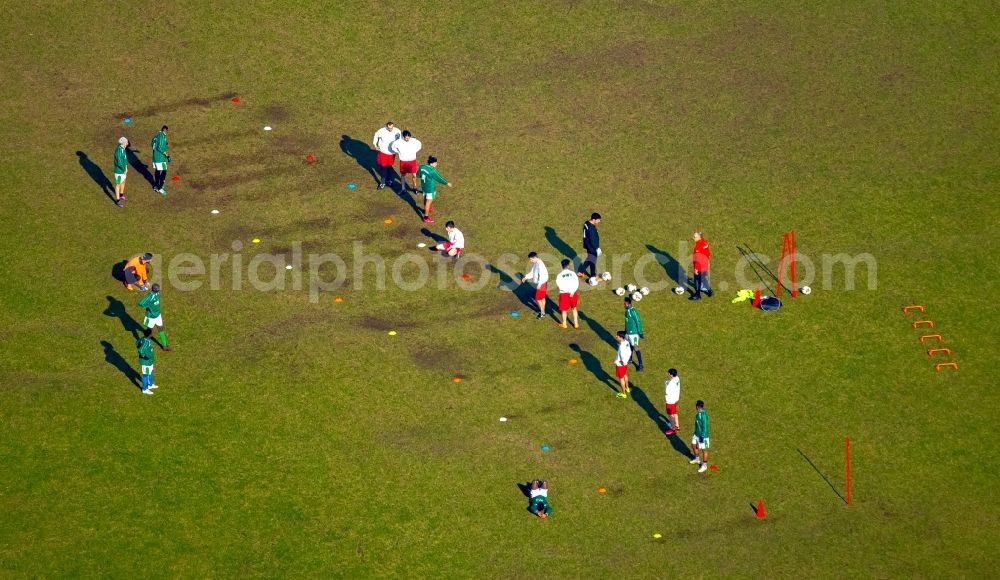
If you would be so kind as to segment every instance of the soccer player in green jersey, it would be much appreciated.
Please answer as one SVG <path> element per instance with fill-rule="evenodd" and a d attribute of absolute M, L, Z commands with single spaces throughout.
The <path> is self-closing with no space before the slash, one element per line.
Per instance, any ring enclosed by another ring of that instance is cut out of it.
<path fill-rule="evenodd" d="M 162 350 L 167 351 L 171 350 L 167 343 L 160 306 L 160 284 L 153 283 L 150 293 L 138 301 L 138 306 L 145 309 L 144 326 L 152 332 L 156 327 L 160 329 L 158 334 Z"/>
<path fill-rule="evenodd" d="M 124 207 L 124 202 L 128 200 L 125 195 L 125 183 L 127 176 L 128 162 L 126 150 L 129 144 L 128 139 L 123 136 L 118 141 L 118 145 L 114 154 L 114 161 L 113 170 L 115 186 L 115 202 L 118 207 Z"/>
<path fill-rule="evenodd" d="M 696 402 L 696 412 L 694 422 L 695 426 L 691 446 L 692 451 L 695 457 L 688 463 L 695 464 L 701 464 L 697 472 L 702 473 L 708 469 L 708 461 L 707 461 L 709 445 L 709 429 L 708 414 L 704 407 L 704 403 L 701 399 Z"/>
<path fill-rule="evenodd" d="M 432 209 L 432 204 L 436 197 L 436 187 L 438 183 L 443 184 L 450 188 L 454 185 L 440 175 L 437 169 L 438 159 L 433 156 L 429 156 L 426 164 L 420 166 L 417 174 L 421 182 L 421 188 L 425 199 L 423 216 L 422 221 L 425 223 L 434 223 L 430 216 Z"/>
<path fill-rule="evenodd" d="M 153 390 L 159 387 L 153 382 L 154 358 L 154 352 L 150 338 L 152 331 L 147 327 L 136 341 L 136 346 L 138 353 L 141 375 L 142 394 L 153 395 Z"/>
<path fill-rule="evenodd" d="M 548 493 L 548 485 L 546 481 L 542 480 L 535 480 L 531 482 L 530 493 L 529 511 L 533 514 L 537 515 L 540 519 L 545 519 L 551 514 L 552 509 L 547 499 Z"/>
<path fill-rule="evenodd" d="M 153 190 L 166 197 L 167 193 L 164 189 L 164 184 L 167 172 L 167 164 L 171 161 L 170 157 L 167 153 L 168 145 L 167 136 L 168 126 L 164 125 L 158 133 L 151 139 L 152 161 L 154 168 L 154 179 Z"/>
<path fill-rule="evenodd" d="M 639 348 L 639 340 L 644 338 L 642 323 L 640 316 L 632 304 L 632 299 L 629 297 L 624 298 L 625 326 L 626 335 L 633 352 L 636 358 L 636 368 L 637 372 L 643 372 L 643 362 L 641 352 Z"/>

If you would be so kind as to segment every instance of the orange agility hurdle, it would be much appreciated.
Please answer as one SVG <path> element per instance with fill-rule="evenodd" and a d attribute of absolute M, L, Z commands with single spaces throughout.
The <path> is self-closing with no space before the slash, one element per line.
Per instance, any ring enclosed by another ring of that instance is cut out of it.
<path fill-rule="evenodd" d="M 914 310 L 918 309 L 922 313 L 926 311 L 922 305 L 909 305 L 903 307 L 902 310 L 904 315 L 908 314 L 910 310 Z"/>
<path fill-rule="evenodd" d="M 926 334 L 928 335 L 923 335 L 919 337 L 919 340 L 922 345 L 925 341 L 925 339 L 929 339 L 933 338 L 937 340 L 939 344 L 941 341 L 942 343 L 942 338 L 940 334 Z"/>
<path fill-rule="evenodd" d="M 931 327 L 935 326 L 934 325 L 932 321 L 928 320 L 919 320 L 912 323 L 911 327 L 915 329 L 920 325 L 927 325 Z"/>
<path fill-rule="evenodd" d="M 941 363 L 935 363 L 935 370 L 939 373 L 942 367 L 951 367 L 958 371 L 958 363 L 954 362 L 945 362 Z"/>
<path fill-rule="evenodd" d="M 949 348 L 945 348 L 941 347 L 942 348 L 934 348 L 927 351 L 928 356 L 933 357 L 936 353 L 943 352 L 949 357 L 951 356 L 951 352 Z"/>

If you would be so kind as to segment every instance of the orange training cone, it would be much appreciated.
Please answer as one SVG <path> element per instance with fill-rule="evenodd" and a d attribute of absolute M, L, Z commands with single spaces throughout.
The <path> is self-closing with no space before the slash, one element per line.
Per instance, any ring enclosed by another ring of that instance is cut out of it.
<path fill-rule="evenodd" d="M 760 304 L 761 300 L 760 288 L 754 290 L 754 298 L 752 303 L 752 307 L 754 308 L 758 308 Z"/>
<path fill-rule="evenodd" d="M 755 516 L 761 519 L 765 518 L 765 511 L 762 499 L 760 499 L 757 505 Z"/>

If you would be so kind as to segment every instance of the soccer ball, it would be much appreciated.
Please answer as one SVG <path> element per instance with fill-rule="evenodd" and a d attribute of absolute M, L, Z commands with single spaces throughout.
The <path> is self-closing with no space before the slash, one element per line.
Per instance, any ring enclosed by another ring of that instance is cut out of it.
<path fill-rule="evenodd" d="M 807 295 L 811 294 L 811 288 L 808 286 L 803 286 L 800 290 L 801 294 Z"/>
<path fill-rule="evenodd" d="M 612 277 L 610 272 L 603 272 L 600 276 L 600 278 L 604 281 L 609 281 L 613 278 Z"/>
<path fill-rule="evenodd" d="M 673 290 L 675 294 L 680 295 L 684 294 L 685 290 L 683 286 L 678 286 L 673 289 Z"/>
<path fill-rule="evenodd" d="M 644 297 L 643 296 L 640 292 L 634 292 L 631 296 L 632 300 L 635 302 L 642 301 L 640 300 Z"/>
<path fill-rule="evenodd" d="M 649 294 L 650 293 L 650 289 L 647 287 L 643 287 L 638 291 L 644 296 Z"/>
<path fill-rule="evenodd" d="M 588 278 L 587 283 L 592 286 L 596 286 L 598 284 L 598 280 L 597 277 L 592 277 Z"/>
<path fill-rule="evenodd" d="M 625 288 L 619 287 L 614 290 L 615 294 L 619 296 L 624 296 L 626 292 Z"/>
<path fill-rule="evenodd" d="M 626 289 L 631 293 L 631 292 L 635 292 L 637 289 L 636 285 L 631 283 L 626 285 Z"/>

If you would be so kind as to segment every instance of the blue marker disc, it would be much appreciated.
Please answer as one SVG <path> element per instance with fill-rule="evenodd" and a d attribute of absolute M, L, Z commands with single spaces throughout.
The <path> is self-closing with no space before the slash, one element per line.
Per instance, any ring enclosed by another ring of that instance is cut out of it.
<path fill-rule="evenodd" d="M 351 182 L 347 184 L 348 189 L 356 189 L 357 185 L 353 182 Z"/>
<path fill-rule="evenodd" d="M 518 317 L 519 316 L 519 312 L 515 311 L 512 311 L 510 314 L 510 316 L 514 317 Z"/>
<path fill-rule="evenodd" d="M 548 444 L 544 444 L 541 446 L 541 450 L 544 452 L 546 452 L 550 450 L 550 446 Z"/>
<path fill-rule="evenodd" d="M 131 118 L 129 117 L 126 117 L 122 119 L 125 124 L 130 124 L 131 122 Z"/>

